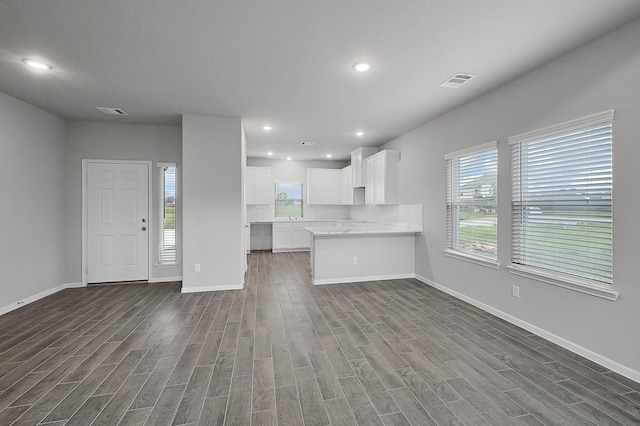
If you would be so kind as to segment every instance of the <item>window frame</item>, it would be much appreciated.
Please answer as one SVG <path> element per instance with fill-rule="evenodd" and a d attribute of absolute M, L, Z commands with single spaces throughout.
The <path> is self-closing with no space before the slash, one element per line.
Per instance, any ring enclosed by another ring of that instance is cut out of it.
<path fill-rule="evenodd" d="M 304 210 L 303 193 L 303 189 L 304 183 L 299 181 L 274 181 L 274 217 L 290 217 L 303 218 Z M 283 200 L 278 200 L 278 188 L 280 184 L 291 185 L 300 185 L 300 198 L 293 199 L 288 199 L 289 201 L 298 202 L 300 203 L 300 216 L 285 215 L 287 216 L 278 215 L 278 202 Z"/>
<path fill-rule="evenodd" d="M 447 176 L 446 183 L 446 249 L 443 251 L 446 256 L 466 261 L 496 269 L 500 266 L 498 259 L 498 222 L 497 218 L 498 200 L 498 144 L 496 140 L 488 143 L 449 153 L 445 155 Z M 453 226 L 459 222 L 454 216 L 458 208 L 476 206 L 480 204 L 476 203 L 470 203 L 459 200 L 454 200 L 458 194 L 458 185 L 454 189 L 454 184 L 460 180 L 460 169 L 456 170 L 458 175 L 454 176 L 454 163 L 463 158 L 479 154 L 492 152 L 492 150 L 495 154 L 495 181 L 492 182 L 495 196 L 493 203 L 482 203 L 482 205 L 489 208 L 493 208 L 496 213 L 496 240 L 495 238 L 496 252 L 495 257 L 482 255 L 482 254 L 461 250 L 456 243 L 460 228 L 459 226 Z"/>
<path fill-rule="evenodd" d="M 568 132 L 584 132 L 586 136 L 589 129 L 600 126 L 609 127 L 611 158 L 610 166 L 613 170 L 613 126 L 614 110 L 608 110 L 603 112 L 550 126 L 508 138 L 511 152 L 511 181 L 512 189 L 511 212 L 512 217 L 511 230 L 512 237 L 511 250 L 511 263 L 507 268 L 510 273 L 591 295 L 614 301 L 618 298 L 618 292 L 613 289 L 613 277 L 609 283 L 588 277 L 589 273 L 586 269 L 594 266 L 585 266 L 585 272 L 581 275 L 568 273 L 562 270 L 563 266 L 559 266 L 554 269 L 548 261 L 543 267 L 531 265 L 537 259 L 526 261 L 530 249 L 526 242 L 526 238 L 529 225 L 527 220 L 531 214 L 527 209 L 534 208 L 534 204 L 546 205 L 548 195 L 541 193 L 544 198 L 536 203 L 530 200 L 538 193 L 534 191 L 526 191 L 524 187 L 535 183 L 524 177 L 525 171 L 540 180 L 540 170 L 549 169 L 548 179 L 553 179 L 553 172 L 558 170 L 545 165 L 531 173 L 532 165 L 522 165 L 523 157 L 530 152 L 523 153 L 523 148 L 535 152 L 536 142 L 540 144 L 551 138 L 555 138 L 559 141 L 548 151 L 566 149 L 572 141 L 566 141 Z M 613 175 L 611 171 L 609 199 L 609 222 L 611 226 L 609 247 L 611 252 L 609 267 L 613 276 L 613 217 L 612 213 L 613 201 Z M 587 217 L 589 213 L 601 211 L 589 205 L 589 199 L 585 198 L 584 204 L 576 204 Z M 581 224 L 562 224 L 572 233 L 577 226 L 585 227 Z M 577 149 L 589 150 L 588 140 Z M 576 161 L 573 157 L 566 156 L 567 161 L 572 163 Z M 585 219 L 585 223 L 593 223 Z M 549 221 L 558 219 L 545 219 Z"/>
<path fill-rule="evenodd" d="M 177 250 L 178 232 L 177 228 L 178 210 L 177 206 L 178 200 L 177 169 L 176 163 L 158 162 L 157 165 L 160 171 L 159 178 L 159 193 L 160 201 L 159 205 L 158 246 L 157 257 L 158 255 L 157 267 L 174 267 L 178 265 L 178 255 Z M 165 232 L 165 215 L 167 206 L 166 203 L 166 172 L 168 168 L 174 168 L 174 183 L 175 187 L 174 204 L 174 251 L 174 255 L 172 261 L 163 262 L 162 259 L 166 256 L 162 253 L 166 250 L 164 236 Z"/>

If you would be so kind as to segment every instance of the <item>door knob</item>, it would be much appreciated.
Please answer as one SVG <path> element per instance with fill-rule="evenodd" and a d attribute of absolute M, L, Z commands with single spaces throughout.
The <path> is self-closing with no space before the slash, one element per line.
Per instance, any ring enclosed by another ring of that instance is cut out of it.
<path fill-rule="evenodd" d="M 146 231 L 146 227 L 144 227 L 140 228 L 144 231 Z"/>
<path fill-rule="evenodd" d="M 146 221 L 146 219 L 143 218 L 142 221 L 144 224 Z"/>

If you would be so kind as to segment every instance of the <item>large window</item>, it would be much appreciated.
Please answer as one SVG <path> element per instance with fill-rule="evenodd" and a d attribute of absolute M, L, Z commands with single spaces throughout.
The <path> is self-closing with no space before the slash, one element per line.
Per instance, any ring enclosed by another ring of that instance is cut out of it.
<path fill-rule="evenodd" d="M 454 256 L 462 256 L 473 260 L 485 262 L 490 265 L 497 265 L 497 143 L 493 142 L 469 149 L 452 153 L 445 156 L 447 167 L 447 249 L 445 253 Z"/>
<path fill-rule="evenodd" d="M 157 163 L 160 170 L 160 182 L 162 201 L 160 214 L 161 222 L 159 240 L 159 249 L 158 258 L 159 264 L 174 264 L 177 262 L 176 251 L 176 165 L 173 163 Z"/>
<path fill-rule="evenodd" d="M 275 217 L 303 217 L 302 204 L 302 183 L 296 182 L 276 182 L 275 189 Z"/>
<path fill-rule="evenodd" d="M 610 287 L 612 280 L 612 131 L 613 110 L 510 138 L 512 171 L 512 262 L 515 270 L 538 273 L 549 282 L 555 281 L 573 283 L 577 286 Z"/>

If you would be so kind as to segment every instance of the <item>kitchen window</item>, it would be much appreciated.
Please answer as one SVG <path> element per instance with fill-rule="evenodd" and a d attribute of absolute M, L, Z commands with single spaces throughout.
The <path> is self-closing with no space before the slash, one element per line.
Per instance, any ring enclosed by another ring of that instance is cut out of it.
<path fill-rule="evenodd" d="M 497 141 L 445 155 L 447 172 L 447 202 L 446 206 L 447 220 L 447 244 L 446 255 L 493 267 L 498 267 L 497 254 Z"/>
<path fill-rule="evenodd" d="M 302 183 L 298 182 L 276 182 L 275 187 L 275 217 L 303 217 L 302 187 Z"/>
<path fill-rule="evenodd" d="M 175 265 L 177 261 L 176 250 L 176 163 L 157 163 L 160 170 L 160 186 L 161 190 L 160 223 L 158 262 L 161 265 Z"/>
<path fill-rule="evenodd" d="M 611 290 L 613 280 L 612 267 L 612 130 L 613 110 L 601 113 L 509 138 L 511 149 L 512 179 L 512 264 L 510 272 L 613 300 L 617 297 L 617 293 Z"/>

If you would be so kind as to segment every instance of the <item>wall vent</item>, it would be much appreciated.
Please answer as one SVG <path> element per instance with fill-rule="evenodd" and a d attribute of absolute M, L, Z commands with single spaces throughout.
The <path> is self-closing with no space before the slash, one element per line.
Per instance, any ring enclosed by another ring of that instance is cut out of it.
<path fill-rule="evenodd" d="M 463 73 L 456 73 L 445 81 L 439 85 L 442 87 L 457 88 L 470 80 L 477 76 Z"/>
<path fill-rule="evenodd" d="M 301 144 L 299 145 L 306 146 L 312 146 L 316 143 L 312 141 L 303 141 L 299 143 Z"/>
<path fill-rule="evenodd" d="M 120 108 L 99 107 L 98 107 L 95 107 L 104 113 L 106 114 L 113 115 L 128 115 L 125 111 Z"/>

